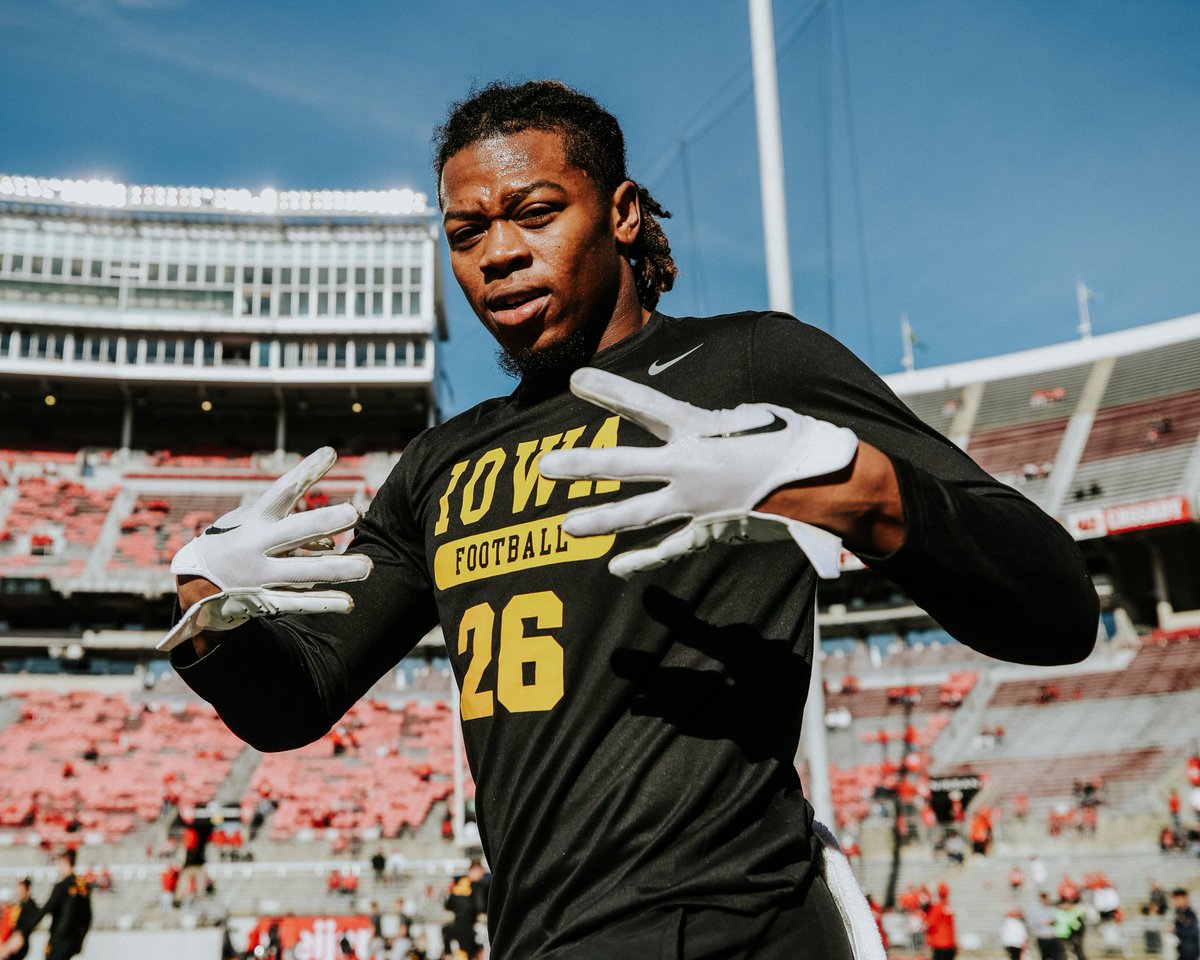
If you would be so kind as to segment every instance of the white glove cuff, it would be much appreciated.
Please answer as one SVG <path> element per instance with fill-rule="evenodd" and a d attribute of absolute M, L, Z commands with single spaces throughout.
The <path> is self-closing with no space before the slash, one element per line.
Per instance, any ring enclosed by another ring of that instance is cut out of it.
<path fill-rule="evenodd" d="M 823 579 L 837 579 L 840 575 L 840 568 L 839 564 L 843 541 L 836 535 L 817 526 L 775 514 L 752 511 L 747 516 L 762 521 L 771 521 L 782 526 L 807 557 L 819 577 Z M 753 538 L 759 540 L 768 539 L 760 535 Z"/>
<path fill-rule="evenodd" d="M 204 598 L 192 604 L 173 628 L 157 645 L 158 650 L 169 651 L 183 642 L 205 631 L 223 631 L 233 629 L 251 617 L 244 604 L 239 603 L 227 592 L 223 591 Z M 176 559 L 183 554 L 182 549 Z"/>

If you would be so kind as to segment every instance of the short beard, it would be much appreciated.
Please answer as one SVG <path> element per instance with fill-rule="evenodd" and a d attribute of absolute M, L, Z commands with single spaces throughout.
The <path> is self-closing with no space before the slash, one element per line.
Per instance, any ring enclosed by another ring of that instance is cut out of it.
<path fill-rule="evenodd" d="M 564 379 L 577 369 L 586 365 L 596 352 L 603 326 L 597 324 L 597 330 L 575 330 L 545 347 L 539 349 L 525 348 L 511 353 L 503 348 L 497 349 L 497 362 L 501 370 L 510 376 L 524 380 L 537 382 Z"/>

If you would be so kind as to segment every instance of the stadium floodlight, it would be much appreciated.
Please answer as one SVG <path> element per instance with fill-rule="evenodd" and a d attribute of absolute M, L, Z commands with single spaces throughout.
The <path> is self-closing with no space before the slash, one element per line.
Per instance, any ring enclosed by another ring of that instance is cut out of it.
<path fill-rule="evenodd" d="M 129 185 L 105 179 L 78 180 L 0 175 L 0 196 L 31 199 L 96 208 L 120 208 L 131 206 L 145 208 L 205 210 L 263 214 L 321 212 L 357 215 L 416 215 L 428 212 L 427 195 L 409 188 L 384 190 L 349 191 L 341 190 L 302 191 L 281 191 L 269 186 L 257 192 L 244 188 L 183 187 L 160 185 Z"/>

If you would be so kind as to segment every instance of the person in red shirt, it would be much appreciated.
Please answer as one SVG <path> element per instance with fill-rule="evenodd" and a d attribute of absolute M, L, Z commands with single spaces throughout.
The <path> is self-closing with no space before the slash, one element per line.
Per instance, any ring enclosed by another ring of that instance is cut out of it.
<path fill-rule="evenodd" d="M 992 828 L 990 810 L 986 807 L 981 807 L 973 816 L 970 828 L 970 837 L 974 854 L 986 855 L 989 848 L 992 832 Z"/>
<path fill-rule="evenodd" d="M 944 882 L 938 886 L 938 900 L 931 905 L 925 915 L 926 942 L 932 951 L 932 960 L 955 960 L 957 948 L 954 924 L 954 913 L 949 903 L 949 888 Z"/>

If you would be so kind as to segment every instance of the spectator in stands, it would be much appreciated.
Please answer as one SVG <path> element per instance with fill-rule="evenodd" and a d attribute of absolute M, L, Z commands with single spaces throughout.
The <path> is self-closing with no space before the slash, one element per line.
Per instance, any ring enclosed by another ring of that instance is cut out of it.
<path fill-rule="evenodd" d="M 962 837 L 956 831 L 952 830 L 948 832 L 943 844 L 943 850 L 949 860 L 955 864 L 960 865 L 964 862 L 965 854 L 965 844 Z"/>
<path fill-rule="evenodd" d="M 954 960 L 957 953 L 957 945 L 954 921 L 954 912 L 949 903 L 949 888 L 944 882 L 938 885 L 938 900 L 930 905 L 925 915 L 925 939 L 932 952 L 932 960 Z"/>
<path fill-rule="evenodd" d="M 397 932 L 397 937 L 409 937 L 411 934 L 411 928 L 413 920 L 407 909 L 407 905 L 404 897 L 397 897 L 395 901 L 394 908 L 396 916 Z"/>
<path fill-rule="evenodd" d="M 92 921 L 90 892 L 85 882 L 75 875 L 76 854 L 74 850 L 68 849 L 58 856 L 59 879 L 46 902 L 39 910 L 34 911 L 28 925 L 31 932 L 46 915 L 51 917 L 50 934 L 44 960 L 68 960 L 80 952 Z M 27 950 L 27 936 L 15 930 L 0 948 L 0 960 L 7 960 L 18 955 L 23 948 Z"/>
<path fill-rule="evenodd" d="M 1034 889 L 1043 890 L 1047 882 L 1047 873 L 1044 861 L 1040 857 L 1036 852 L 1030 858 L 1028 866 L 1028 874 Z"/>
<path fill-rule="evenodd" d="M 1029 938 L 1022 912 L 1018 908 L 1008 911 L 1002 923 L 1000 935 L 1001 942 L 1010 960 L 1021 960 L 1024 950 Z"/>
<path fill-rule="evenodd" d="M 206 849 L 212 832 L 212 823 L 206 818 L 198 818 L 193 815 L 183 817 L 184 823 L 182 845 L 184 852 L 184 860 L 175 892 L 175 905 L 187 907 L 190 903 L 193 896 L 197 894 L 205 880 Z"/>
<path fill-rule="evenodd" d="M 1173 831 L 1180 835 L 1183 831 L 1183 827 L 1181 817 L 1181 800 L 1177 788 L 1171 787 L 1168 797 L 1168 810 Z"/>
<path fill-rule="evenodd" d="M 992 837 L 992 815 L 990 809 L 986 806 L 980 806 L 973 816 L 970 828 L 970 836 L 973 853 L 980 855 L 987 855 Z"/>
<path fill-rule="evenodd" d="M 1071 956 L 1078 960 L 1087 960 L 1083 945 L 1085 930 L 1085 914 L 1076 894 L 1073 899 L 1062 898 L 1055 912 L 1054 925 L 1055 934 L 1060 944 L 1060 956 L 1064 958 Z"/>
<path fill-rule="evenodd" d="M 387 862 L 385 855 L 382 849 L 378 849 L 372 856 L 370 861 L 374 876 L 374 881 L 377 885 L 385 882 L 385 873 Z"/>
<path fill-rule="evenodd" d="M 1118 925 L 1122 919 L 1119 894 L 1110 881 L 1102 875 L 1098 879 L 1093 894 L 1092 904 L 1099 916 L 1098 929 L 1101 935 L 1106 953 L 1121 952 L 1121 933 Z"/>
<path fill-rule="evenodd" d="M 1189 795 L 1189 802 L 1195 819 L 1200 823 L 1200 785 L 1196 785 L 1191 788 Z"/>
<path fill-rule="evenodd" d="M 39 908 L 31 894 L 32 882 L 28 877 L 17 882 L 17 900 L 6 909 L 0 922 L 0 944 L 6 944 L 13 935 L 19 935 L 24 942 L 16 951 L 6 955 L 15 960 L 23 960 L 28 950 L 28 939 L 32 932 L 39 914 Z"/>
<path fill-rule="evenodd" d="M 1174 932 L 1178 942 L 1178 960 L 1200 960 L 1200 922 L 1190 904 L 1187 890 L 1181 887 L 1172 890 L 1172 899 L 1175 910 L 1174 921 Z"/>
<path fill-rule="evenodd" d="M 164 910 L 172 906 L 174 902 L 179 880 L 180 869 L 177 864 L 171 863 L 161 872 L 161 888 L 160 899 L 161 905 Z"/>
<path fill-rule="evenodd" d="M 398 849 L 394 849 L 387 854 L 386 871 L 389 879 L 393 882 L 398 881 L 401 875 L 406 868 L 407 864 L 406 856 Z"/>
<path fill-rule="evenodd" d="M 486 914 L 487 906 L 488 886 L 482 864 L 476 860 L 471 862 L 466 875 L 458 877 L 451 885 L 445 906 L 453 915 L 453 920 L 443 928 L 443 939 L 447 953 L 452 942 L 472 960 L 481 956 L 482 949 L 477 940 L 475 926 L 480 916 Z"/>
<path fill-rule="evenodd" d="M 1027 920 L 1033 936 L 1036 940 L 1041 960 L 1060 960 L 1062 953 L 1061 944 L 1056 935 L 1055 921 L 1056 910 L 1047 891 L 1043 890 L 1039 892 L 1037 901 L 1031 905 L 1027 913 Z"/>

